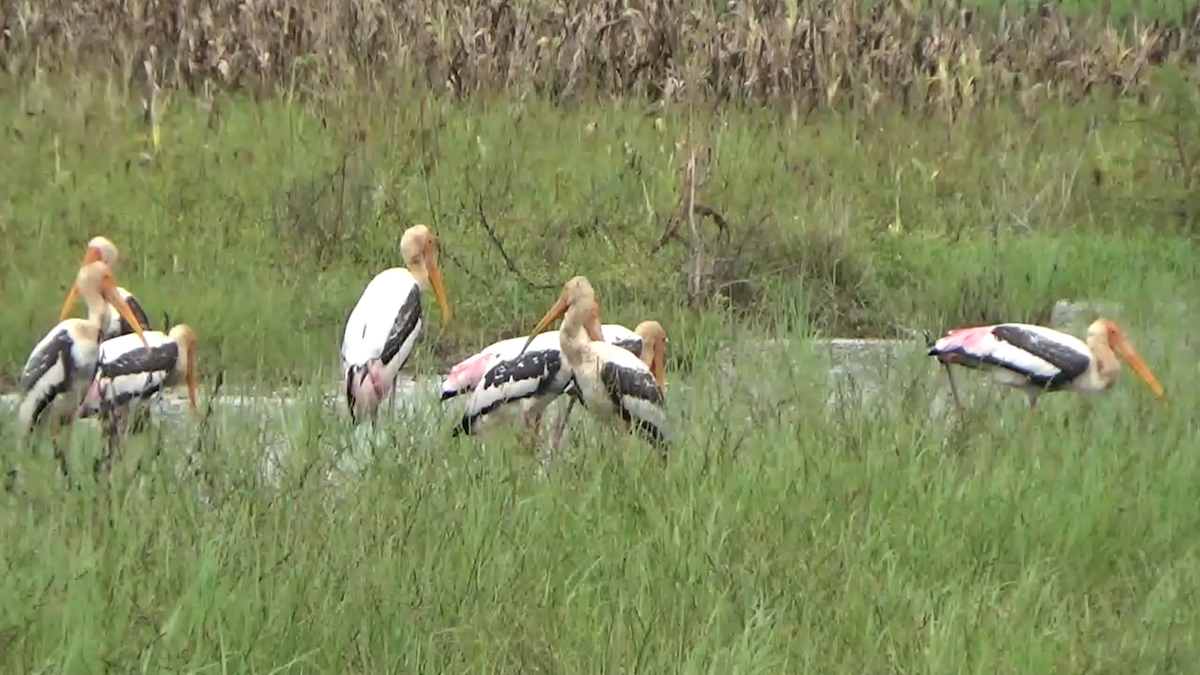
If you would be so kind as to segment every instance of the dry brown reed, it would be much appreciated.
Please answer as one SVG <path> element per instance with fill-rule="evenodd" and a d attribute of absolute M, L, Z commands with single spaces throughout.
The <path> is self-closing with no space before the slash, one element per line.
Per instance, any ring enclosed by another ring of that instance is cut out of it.
<path fill-rule="evenodd" d="M 1046 96 L 1075 100 L 1098 88 L 1126 95 L 1144 95 L 1147 66 L 1164 63 L 1195 64 L 1200 53 L 1200 9 L 1171 22 L 1132 22 L 1119 30 L 1103 16 L 1068 17 L 1047 5 L 1027 11 L 1004 10 L 985 21 L 963 8 L 917 9 L 905 0 L 726 1 L 698 0 L 475 0 L 466 3 L 443 0 L 172 0 L 2 0 L 0 67 L 12 77 L 102 72 L 128 86 L 142 84 L 195 91 L 235 90 L 325 98 L 348 82 L 378 85 L 398 80 L 412 81 L 459 96 L 500 91 L 545 94 L 565 103 L 590 94 L 636 95 L 653 100 L 756 101 L 796 113 L 852 104 L 871 109 L 885 101 L 913 111 L 957 113 L 1015 92 L 1027 106 Z"/>

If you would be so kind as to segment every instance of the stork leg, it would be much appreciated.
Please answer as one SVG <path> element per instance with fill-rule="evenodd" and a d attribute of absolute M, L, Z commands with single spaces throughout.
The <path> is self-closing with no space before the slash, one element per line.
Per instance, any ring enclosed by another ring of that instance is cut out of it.
<path fill-rule="evenodd" d="M 543 412 L 541 409 L 536 412 L 531 414 L 527 411 L 522 411 L 522 416 L 525 423 L 526 441 L 527 446 L 531 453 L 536 453 L 536 448 L 539 435 L 541 419 Z"/>
<path fill-rule="evenodd" d="M 958 391 L 952 369 L 950 364 L 946 362 L 942 362 L 948 378 L 951 390 L 957 409 L 961 412 L 964 410 Z"/>
<path fill-rule="evenodd" d="M 564 433 L 567 420 L 576 402 L 575 396 L 569 396 L 567 407 L 557 423 L 552 437 L 551 448 L 552 454 L 556 454 L 561 451 L 562 443 L 562 437 Z"/>
<path fill-rule="evenodd" d="M 389 418 L 394 421 L 395 418 L 396 394 L 398 383 L 398 377 L 392 379 L 389 402 Z"/>

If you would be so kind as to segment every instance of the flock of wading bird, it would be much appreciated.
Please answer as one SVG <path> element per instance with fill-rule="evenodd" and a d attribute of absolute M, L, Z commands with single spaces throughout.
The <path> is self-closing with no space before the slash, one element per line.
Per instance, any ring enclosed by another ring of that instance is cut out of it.
<path fill-rule="evenodd" d="M 634 331 L 616 324 L 601 325 L 596 295 L 586 277 L 578 276 L 567 281 L 559 297 L 526 338 L 501 340 L 454 366 L 442 385 L 442 401 L 471 394 L 453 436 L 479 434 L 497 425 L 492 421 L 519 416 L 536 438 L 543 412 L 562 393 L 572 397 L 554 433 L 553 443 L 558 446 L 568 416 L 576 401 L 601 420 L 627 425 L 664 451 L 669 437 L 665 395 L 666 332 L 657 321 L 643 321 Z M 102 415 L 107 433 L 127 431 L 132 412 L 167 388 L 187 384 L 192 413 L 197 412 L 196 335 L 189 325 L 176 325 L 166 334 L 153 330 L 135 297 L 117 284 L 112 271 L 118 260 L 117 248 L 105 237 L 92 238 L 57 324 L 36 346 L 23 369 L 19 424 L 23 439 L 36 427 L 69 428 L 78 419 Z M 928 353 L 944 365 L 957 407 L 963 407 L 950 365 L 992 371 L 999 383 L 1026 391 L 1031 409 L 1043 393 L 1056 391 L 1105 392 L 1117 382 L 1122 357 L 1161 399 L 1164 389 L 1113 320 L 1099 318 L 1089 326 L 1085 340 L 1042 326 L 1010 323 L 953 330 L 932 344 Z M 385 269 L 370 281 L 347 320 L 340 352 L 347 405 L 353 421 L 376 420 L 381 401 L 394 395 L 398 373 L 414 349 L 422 327 L 421 293 L 433 289 L 445 325 L 451 317 L 438 262 L 436 238 L 425 225 L 406 229 L 399 247 L 406 268 Z M 87 319 L 67 319 L 80 297 L 87 304 Z M 561 318 L 558 331 L 544 331 Z"/>

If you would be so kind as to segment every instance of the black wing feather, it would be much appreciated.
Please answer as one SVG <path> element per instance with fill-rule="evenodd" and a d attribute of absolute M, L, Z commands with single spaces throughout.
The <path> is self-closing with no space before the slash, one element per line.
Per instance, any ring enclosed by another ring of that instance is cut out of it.
<path fill-rule="evenodd" d="M 1091 364 L 1088 356 L 1041 335 L 1015 326 L 1001 325 L 994 328 L 992 332 L 995 337 L 1029 353 L 1060 369 L 1058 373 L 1049 377 L 1034 373 L 1020 373 L 1027 376 L 1032 384 L 1051 388 L 1063 385 L 1081 376 Z"/>
<path fill-rule="evenodd" d="M 614 406 L 621 418 L 650 437 L 655 444 L 663 444 L 667 441 L 661 430 L 648 422 L 635 417 L 622 404 L 621 398 L 626 396 L 643 400 L 656 405 L 662 405 L 663 396 L 653 375 L 649 372 L 622 367 L 611 362 L 606 362 L 601 369 L 600 376 Z"/>
<path fill-rule="evenodd" d="M 636 356 L 641 357 L 642 341 L 640 338 L 628 338 L 615 340 L 612 344 L 628 351 L 632 353 Z"/>
<path fill-rule="evenodd" d="M 497 399 L 474 413 L 464 414 L 453 435 L 473 434 L 476 421 L 505 404 L 550 393 L 556 385 L 556 378 L 562 367 L 563 362 L 561 354 L 558 350 L 543 350 L 545 351 L 526 352 L 515 358 L 497 362 L 485 372 L 482 384 L 483 390 L 501 386 L 510 382 L 537 379 L 538 386 L 531 392 Z"/>
<path fill-rule="evenodd" d="M 33 354 L 26 364 L 22 374 L 22 391 L 28 394 L 48 372 L 61 361 L 63 363 L 64 377 L 40 396 L 31 419 L 35 424 L 55 398 L 68 390 L 75 371 L 75 365 L 71 352 L 73 341 L 68 330 L 62 328 L 42 350 Z"/>
<path fill-rule="evenodd" d="M 64 363 L 65 371 L 64 383 L 70 381 L 74 366 L 71 352 L 73 341 L 68 330 L 62 328 L 42 350 L 33 354 L 25 365 L 22 375 L 22 392 L 29 392 L 60 360 Z"/>
<path fill-rule="evenodd" d="M 402 345 L 415 329 L 421 317 L 420 287 L 414 284 L 406 300 L 398 314 L 381 353 L 381 360 L 384 365 L 389 364 L 398 354 Z"/>
<path fill-rule="evenodd" d="M 125 299 L 132 313 L 138 321 L 144 331 L 149 331 L 153 329 L 143 308 L 134 296 L 130 295 Z M 134 332 L 133 328 L 123 316 L 120 316 L 120 335 L 132 334 Z"/>
<path fill-rule="evenodd" d="M 173 340 L 154 347 L 140 347 L 125 353 L 112 360 L 101 363 L 100 368 L 101 376 L 107 378 L 115 378 L 123 376 L 151 373 L 157 371 L 169 373 L 175 368 L 178 357 L 178 345 Z"/>

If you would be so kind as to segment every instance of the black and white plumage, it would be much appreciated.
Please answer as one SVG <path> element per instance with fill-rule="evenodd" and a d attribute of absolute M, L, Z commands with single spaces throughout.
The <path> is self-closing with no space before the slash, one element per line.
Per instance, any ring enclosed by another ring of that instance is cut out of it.
<path fill-rule="evenodd" d="M 454 366 L 442 386 L 442 401 L 447 400 L 469 390 L 471 394 L 459 424 L 452 435 L 476 434 L 494 426 L 496 421 L 507 417 L 506 413 L 519 412 L 522 418 L 537 427 L 545 409 L 560 395 L 567 392 L 572 379 L 571 369 L 561 355 L 558 330 L 538 334 L 522 354 L 522 348 L 528 340 L 523 337 L 500 341 Z M 638 356 L 642 350 L 642 339 L 637 333 L 617 324 L 605 324 L 600 327 L 604 340 Z M 578 398 L 578 391 L 571 387 L 571 392 Z"/>
<path fill-rule="evenodd" d="M 946 368 L 956 403 L 961 404 L 950 366 L 956 365 L 972 369 L 991 371 L 1000 384 L 1025 390 L 1032 408 L 1043 392 L 1072 391 L 1085 394 L 1106 391 L 1116 383 L 1120 368 L 1117 356 L 1124 358 L 1160 398 L 1164 393 L 1162 387 L 1115 323 L 1106 319 L 1098 319 L 1089 326 L 1085 341 L 1053 329 L 1032 324 L 1010 323 L 953 330 L 932 344 L 927 354 L 936 357 Z"/>
<path fill-rule="evenodd" d="M 607 406 L 594 399 L 583 398 L 583 404 L 590 409 L 609 410 L 632 427 L 644 433 L 658 445 L 667 442 L 667 421 L 664 403 L 664 392 L 651 367 L 639 359 L 626 357 L 615 351 L 603 360 L 599 370 L 599 387 L 592 385 L 593 390 L 602 389 L 607 396 Z M 589 374 L 585 368 L 576 378 L 582 391 Z"/>
<path fill-rule="evenodd" d="M 88 319 L 66 319 L 57 325 L 35 346 L 23 369 L 21 384 L 22 391 L 18 411 L 19 430 L 22 436 L 28 435 L 33 428 L 49 419 L 57 425 L 67 424 L 74 419 L 82 399 L 93 377 L 99 361 L 100 328 L 111 306 L 125 317 L 135 329 L 136 339 L 144 339 L 140 325 L 116 290 L 117 286 L 110 269 L 102 261 L 95 261 L 80 268 L 74 287 L 88 305 Z"/>
<path fill-rule="evenodd" d="M 567 282 L 557 302 L 541 319 L 528 340 L 531 344 L 535 336 L 561 317 L 560 345 L 563 355 L 573 374 L 573 380 L 585 408 L 601 419 L 620 419 L 661 447 L 665 447 L 670 435 L 665 404 L 665 380 L 664 373 L 666 334 L 657 322 L 643 322 L 636 331 L 643 339 L 641 358 L 597 338 L 598 310 L 593 289 L 585 277 L 577 276 Z"/>
<path fill-rule="evenodd" d="M 341 350 L 341 357 L 348 406 L 355 421 L 365 418 L 375 419 L 380 402 L 393 391 L 398 373 L 409 357 L 419 336 L 422 325 L 421 291 L 431 287 L 440 306 L 444 324 L 451 318 L 437 259 L 435 239 L 426 226 L 418 225 L 406 231 L 401 242 L 401 252 L 408 269 L 392 268 L 377 274 L 368 285 L 347 320 Z"/>
<path fill-rule="evenodd" d="M 96 236 L 89 241 L 81 265 L 86 265 L 98 261 L 104 262 L 111 270 L 115 269 L 119 256 L 119 251 L 111 241 L 102 236 Z M 110 305 L 110 310 L 102 320 L 101 329 L 101 341 L 135 333 L 131 323 Z M 115 291 L 123 299 L 133 315 L 139 321 L 143 331 L 150 331 L 152 327 L 144 310 L 134 295 L 124 288 L 118 286 Z M 65 320 L 73 310 L 78 297 L 77 289 L 73 285 L 60 315 L 60 321 Z"/>
<path fill-rule="evenodd" d="M 132 324 L 119 313 L 112 310 L 108 315 L 106 324 L 103 328 L 101 338 L 102 342 L 125 336 L 135 335 Z M 138 321 L 144 331 L 152 331 L 152 325 L 145 312 L 134 295 L 123 288 L 118 287 L 117 292 L 125 301 L 133 315 Z"/>
<path fill-rule="evenodd" d="M 129 417 L 131 405 L 151 400 L 168 388 L 184 384 L 188 389 L 190 408 L 193 414 L 197 412 L 197 378 L 195 364 L 196 336 L 192 327 L 180 324 L 174 327 L 166 334 L 156 331 L 144 332 L 148 347 L 139 340 L 136 335 L 120 337 L 100 343 L 99 364 L 80 409 L 80 417 L 85 418 L 101 414 L 112 417 L 118 423 Z"/>

